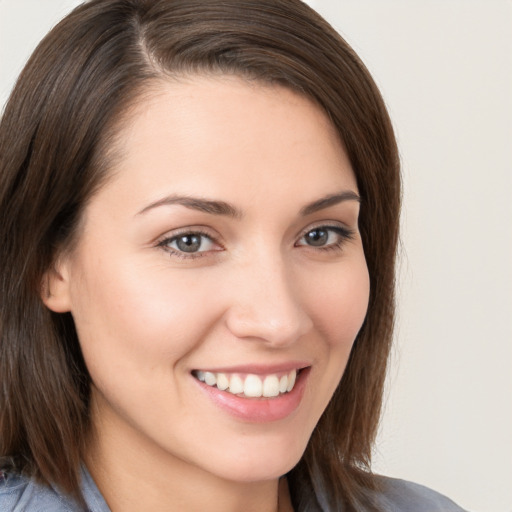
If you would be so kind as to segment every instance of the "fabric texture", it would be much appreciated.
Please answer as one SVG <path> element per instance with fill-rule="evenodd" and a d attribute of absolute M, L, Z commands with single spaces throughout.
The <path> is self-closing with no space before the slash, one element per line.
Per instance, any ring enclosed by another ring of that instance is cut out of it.
<path fill-rule="evenodd" d="M 86 505 L 85 507 L 62 493 L 55 487 L 49 487 L 19 475 L 0 473 L 0 512 L 111 512 L 109 508 L 87 470 L 83 467 L 81 472 L 82 482 L 82 492 Z"/>
<path fill-rule="evenodd" d="M 447 497 L 427 487 L 411 482 L 397 479 L 382 477 L 382 491 L 375 495 L 375 502 L 380 510 L 387 512 L 465 512 L 464 510 Z"/>
<path fill-rule="evenodd" d="M 5 512 L 111 512 L 109 508 L 87 470 L 84 466 L 82 472 L 82 491 L 86 504 L 85 508 L 61 493 L 54 487 L 44 486 L 30 479 L 17 475 L 0 473 L 0 511 Z M 466 512 L 448 498 L 426 487 L 403 480 L 382 477 L 382 491 L 369 496 L 370 500 L 383 512 Z"/>

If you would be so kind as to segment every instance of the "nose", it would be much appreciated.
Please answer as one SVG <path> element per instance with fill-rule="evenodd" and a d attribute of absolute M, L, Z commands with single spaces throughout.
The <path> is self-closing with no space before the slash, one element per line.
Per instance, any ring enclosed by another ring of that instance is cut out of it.
<path fill-rule="evenodd" d="M 313 322 L 302 304 L 297 282 L 293 278 L 292 273 L 287 270 L 283 261 L 277 257 L 271 258 L 267 255 L 250 264 L 243 265 L 232 274 L 230 282 L 230 306 L 226 315 L 226 323 L 229 330 L 236 338 L 260 340 L 275 348 L 288 346 L 312 329 Z"/>

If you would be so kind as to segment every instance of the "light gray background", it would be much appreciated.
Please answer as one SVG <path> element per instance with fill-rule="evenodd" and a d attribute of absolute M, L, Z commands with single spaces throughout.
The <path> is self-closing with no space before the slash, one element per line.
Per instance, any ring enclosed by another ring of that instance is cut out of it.
<path fill-rule="evenodd" d="M 389 381 L 387 405 L 375 454 L 375 471 L 424 483 L 446 494 L 468 510 L 486 512 L 512 512 L 512 89 L 512 1 L 500 0 L 310 0 L 310 4 L 323 14 L 343 35 L 364 60 L 382 90 L 393 119 L 401 149 L 405 187 L 399 291 L 400 307 L 395 349 Z M 0 0 L 0 101 L 3 105 L 18 73 L 35 44 L 58 19 L 80 1 L 74 0 Z"/>

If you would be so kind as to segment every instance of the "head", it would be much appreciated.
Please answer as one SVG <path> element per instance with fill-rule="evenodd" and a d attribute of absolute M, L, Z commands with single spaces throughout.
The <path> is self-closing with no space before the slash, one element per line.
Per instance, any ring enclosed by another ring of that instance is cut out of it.
<path fill-rule="evenodd" d="M 90 428 L 91 379 L 71 314 L 48 301 L 52 272 L 81 244 L 88 206 L 115 181 L 126 154 L 126 130 L 140 114 L 140 105 L 150 105 L 169 88 L 218 80 L 223 88 L 229 80 L 250 87 L 305 100 L 323 115 L 347 156 L 361 201 L 358 225 L 370 280 L 368 308 L 341 379 L 300 460 L 290 475 L 290 484 L 298 502 L 300 488 L 333 489 L 332 475 L 343 476 L 345 495 L 356 495 L 356 471 L 368 464 L 378 420 L 393 319 L 394 260 L 396 247 L 400 190 L 397 152 L 392 130 L 382 99 L 364 66 L 340 36 L 307 6 L 295 0 L 208 1 L 96 0 L 77 8 L 46 37 L 29 61 L 7 105 L 0 128 L 0 211 L 3 218 L 1 258 L 1 363 L 2 387 L 0 453 L 19 458 L 17 463 L 46 480 L 56 482 L 69 491 L 76 491 L 76 474 Z"/>

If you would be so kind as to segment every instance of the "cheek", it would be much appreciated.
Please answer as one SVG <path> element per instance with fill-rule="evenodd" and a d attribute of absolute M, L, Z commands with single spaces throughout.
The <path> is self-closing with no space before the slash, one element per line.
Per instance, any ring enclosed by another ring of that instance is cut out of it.
<path fill-rule="evenodd" d="M 209 300 L 209 284 L 192 273 L 177 275 L 166 268 L 155 266 L 143 268 L 129 261 L 124 264 L 118 259 L 118 264 L 114 266 L 99 264 L 96 269 L 83 267 L 83 278 L 78 280 L 73 292 L 73 314 L 85 360 L 94 381 L 94 373 L 100 380 L 104 374 L 113 374 L 113 367 L 124 376 L 128 371 L 133 379 L 137 376 L 149 383 L 160 376 L 168 376 L 169 370 L 179 364 L 180 360 L 193 350 L 203 337 L 216 317 L 214 301 Z"/>
<path fill-rule="evenodd" d="M 321 282 L 315 287 L 316 293 L 311 294 L 309 304 L 319 330 L 323 332 L 329 344 L 334 348 L 339 345 L 344 347 L 351 346 L 364 321 L 368 306 L 370 285 L 368 272 L 364 256 L 355 259 L 341 269 L 333 269 L 332 272 L 327 271 L 321 278 Z"/>
<path fill-rule="evenodd" d="M 321 404 L 321 413 L 341 380 L 354 342 L 366 316 L 368 304 L 370 285 L 368 272 L 365 260 L 362 253 L 346 264 L 328 271 L 319 278 L 319 282 L 315 294 L 311 294 L 309 305 L 317 330 L 322 336 L 324 343 L 319 345 L 320 359 L 323 363 L 319 368 L 321 374 L 320 386 L 327 400 Z"/>

